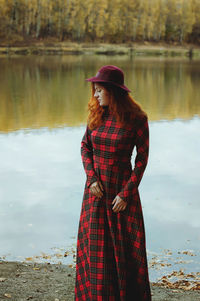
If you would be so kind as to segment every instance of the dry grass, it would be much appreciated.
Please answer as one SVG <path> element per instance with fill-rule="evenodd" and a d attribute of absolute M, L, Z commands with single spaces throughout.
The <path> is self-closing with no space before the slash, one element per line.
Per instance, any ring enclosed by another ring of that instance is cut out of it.
<path fill-rule="evenodd" d="M 122 55 L 159 56 L 173 57 L 174 56 L 189 56 L 189 51 L 192 47 L 193 57 L 200 57 L 200 47 L 192 45 L 187 45 L 182 46 L 178 45 L 158 44 L 146 43 L 140 43 L 118 44 L 94 43 L 81 43 L 81 44 L 70 42 L 58 42 L 50 40 L 48 41 L 44 41 L 29 43 L 28 45 L 8 46 L 0 46 L 0 54 L 10 54 L 8 55 L 17 54 L 21 55 L 42 54 L 95 54 L 114 55 L 118 54 Z"/>

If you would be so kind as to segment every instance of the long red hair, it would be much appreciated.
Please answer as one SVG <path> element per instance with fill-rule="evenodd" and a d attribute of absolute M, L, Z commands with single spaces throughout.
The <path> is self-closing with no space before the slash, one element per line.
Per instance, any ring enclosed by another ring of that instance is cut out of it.
<path fill-rule="evenodd" d="M 147 117 L 146 113 L 142 110 L 141 106 L 136 102 L 128 92 L 118 87 L 108 83 L 101 83 L 97 83 L 102 86 L 108 91 L 110 95 L 110 99 L 108 107 L 110 112 L 115 116 L 117 121 L 123 126 L 130 123 L 137 117 L 141 117 L 145 116 Z M 89 112 L 87 121 L 88 127 L 92 130 L 101 125 L 103 121 L 104 108 L 100 106 L 98 100 L 94 96 L 95 90 L 93 82 L 91 85 L 91 98 L 88 104 L 88 110 Z"/>

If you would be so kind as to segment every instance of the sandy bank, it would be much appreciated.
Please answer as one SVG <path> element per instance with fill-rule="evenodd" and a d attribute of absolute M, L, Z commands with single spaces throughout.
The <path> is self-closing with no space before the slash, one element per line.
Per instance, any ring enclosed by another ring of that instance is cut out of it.
<path fill-rule="evenodd" d="M 72 301 L 74 297 L 74 289 L 75 269 L 74 265 L 51 264 L 45 263 L 28 263 L 14 262 L 0 261 L 0 300 L 18 300 L 22 301 L 26 300 L 43 301 Z M 151 284 L 152 290 L 152 300 L 155 301 L 174 301 L 178 300 L 187 301 L 193 301 L 200 300 L 200 290 L 192 291 L 187 291 L 179 289 L 175 290 L 157 286 L 156 284 Z"/>
<path fill-rule="evenodd" d="M 42 41 L 38 42 L 17 44 L 0 43 L 0 55 L 60 55 L 71 54 L 78 55 L 82 54 L 97 55 L 120 55 L 143 56 L 147 56 L 182 57 L 192 57 L 196 58 L 200 57 L 200 46 L 196 45 L 189 44 L 181 45 L 172 45 L 160 43 L 154 44 L 146 42 L 142 43 L 115 44 L 97 43 L 85 43 L 63 42 Z"/>

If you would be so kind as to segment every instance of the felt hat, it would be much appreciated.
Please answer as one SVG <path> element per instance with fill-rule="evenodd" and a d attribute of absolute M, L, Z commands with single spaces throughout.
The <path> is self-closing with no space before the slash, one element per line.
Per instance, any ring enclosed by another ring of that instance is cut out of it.
<path fill-rule="evenodd" d="M 102 67 L 101 67 L 97 73 L 96 76 L 86 79 L 86 81 L 93 82 L 100 82 L 98 83 L 104 82 L 112 84 L 128 92 L 132 92 L 124 85 L 124 75 L 123 71 L 119 68 L 115 66 L 111 65 L 107 65 Z"/>

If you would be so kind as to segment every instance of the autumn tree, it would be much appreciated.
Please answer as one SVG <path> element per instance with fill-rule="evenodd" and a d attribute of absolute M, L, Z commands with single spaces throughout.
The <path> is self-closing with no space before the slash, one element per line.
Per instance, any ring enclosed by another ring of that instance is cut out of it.
<path fill-rule="evenodd" d="M 100 0 L 86 0 L 88 1 L 75 0 L 0 0 L 0 39 L 10 41 L 18 41 L 32 37 L 38 39 L 52 37 L 56 37 L 59 41 L 70 40 L 79 42 L 86 41 L 99 41 L 120 43 L 132 41 L 165 41 L 169 42 L 174 41 L 181 43 L 189 41 L 200 43 L 200 0 Z"/>

